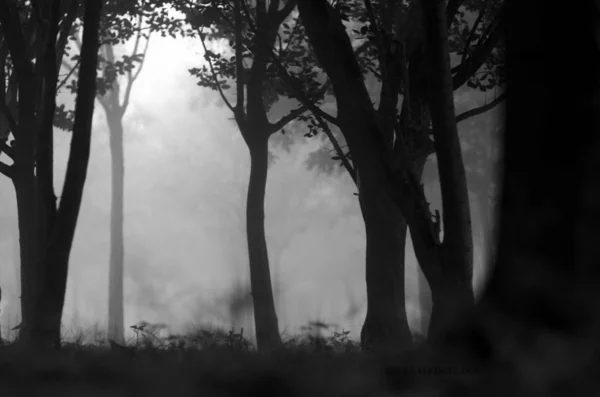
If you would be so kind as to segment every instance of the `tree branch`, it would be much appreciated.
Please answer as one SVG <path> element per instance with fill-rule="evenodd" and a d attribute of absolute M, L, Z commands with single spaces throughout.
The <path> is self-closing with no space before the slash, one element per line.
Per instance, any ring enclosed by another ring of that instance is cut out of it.
<path fill-rule="evenodd" d="M 449 29 L 459 8 L 463 1 L 464 0 L 449 0 L 446 9 L 446 18 L 448 27 Z"/>
<path fill-rule="evenodd" d="M 19 16 L 15 6 L 16 3 L 10 1 L 0 0 L 0 27 L 4 37 L 6 39 L 11 56 L 12 61 L 15 67 L 15 71 L 20 81 L 33 80 L 33 76 L 34 72 L 32 63 L 31 63 L 27 54 L 27 50 L 28 46 L 23 35 Z"/>
<path fill-rule="evenodd" d="M 456 116 L 456 122 L 457 124 L 471 117 L 484 113 L 493 108 L 506 99 L 506 93 L 504 92 L 493 100 L 493 101 L 485 105 L 475 108 L 471 109 L 460 114 Z"/>
<path fill-rule="evenodd" d="M 485 7 L 481 7 L 479 14 L 473 25 L 473 26 L 466 41 L 463 49 L 463 53 L 461 59 L 461 64 L 462 64 L 466 61 L 467 57 L 467 53 L 473 40 L 475 33 L 485 14 Z"/>
<path fill-rule="evenodd" d="M 297 5 L 297 0 L 289 0 L 280 11 L 277 12 L 275 19 L 275 24 L 279 25 L 284 21 Z"/>
<path fill-rule="evenodd" d="M 456 72 L 453 77 L 453 89 L 455 90 L 462 86 L 481 66 L 491 52 L 496 46 L 503 35 L 503 33 L 505 22 L 504 12 L 500 10 L 499 20 L 494 28 L 490 33 L 487 39 L 476 47 L 471 55 L 467 60 L 456 67 Z"/>
<path fill-rule="evenodd" d="M 349 161 L 331 130 L 325 121 L 319 116 L 315 115 L 320 127 L 321 127 L 332 144 L 337 155 L 341 160 L 343 165 L 353 180 L 356 186 L 358 186 L 357 176 L 356 171 L 352 164 Z"/>
<path fill-rule="evenodd" d="M 212 75 L 218 90 L 224 102 L 228 108 L 232 111 L 235 116 L 236 113 L 236 108 L 233 107 L 224 94 L 218 80 L 218 78 L 213 66 L 212 61 L 208 53 L 207 48 L 205 44 L 205 37 L 200 28 L 196 29 L 198 30 L 201 41 L 205 54 L 205 59 L 208 60 Z"/>
<path fill-rule="evenodd" d="M 146 42 L 138 68 L 134 74 L 130 69 L 128 72 L 128 79 L 126 87 L 125 92 L 123 103 L 121 106 L 122 111 L 125 112 L 128 106 L 133 85 L 142 70 L 149 45 L 151 35 L 151 31 L 147 36 Z M 134 56 L 136 55 L 141 35 L 142 26 L 142 22 L 143 18 L 141 14 L 138 18 L 138 30 L 134 47 L 132 54 Z"/>
<path fill-rule="evenodd" d="M 274 123 L 270 123 L 269 129 L 271 133 L 275 133 L 296 118 L 307 111 L 307 109 L 304 105 L 298 108 L 291 111 L 286 115 L 282 117 Z"/>
<path fill-rule="evenodd" d="M 67 81 L 75 72 L 77 68 L 78 68 L 80 64 L 80 60 L 78 60 L 74 66 L 69 65 L 66 61 L 62 60 L 62 65 L 66 67 L 69 70 L 68 73 L 62 81 L 58 84 L 57 85 L 57 92 Z"/>
<path fill-rule="evenodd" d="M 245 0 L 234 0 L 234 20 L 235 24 L 234 28 L 235 36 L 235 50 L 236 60 L 235 64 L 236 68 L 236 86 L 237 102 L 235 108 L 232 108 L 233 113 L 240 128 L 244 125 L 245 103 L 244 93 L 245 75 L 245 69 L 243 63 L 243 45 L 242 28 L 241 5 L 240 3 Z M 216 74 L 214 79 L 217 79 Z"/>
<path fill-rule="evenodd" d="M 377 23 L 372 5 L 370 0 L 364 0 L 364 3 L 370 23 L 372 27 L 372 31 L 374 35 L 377 48 L 380 76 L 387 76 L 386 69 L 385 55 L 386 51 L 384 47 L 384 39 L 381 34 L 381 32 L 377 25 Z"/>
<path fill-rule="evenodd" d="M 314 104 L 314 103 L 300 87 L 300 85 L 296 78 L 292 77 L 273 51 L 271 51 L 272 58 L 280 72 L 280 76 L 285 83 L 289 85 L 293 92 L 292 94 L 299 102 L 316 115 L 321 117 L 334 125 L 338 125 L 337 119 L 322 110 Z M 323 85 L 319 91 L 325 92 L 331 83 L 329 81 Z"/>
<path fill-rule="evenodd" d="M 10 166 L 0 161 L 0 173 L 10 179 L 13 179 L 14 173 L 14 171 L 13 166 Z"/>
<path fill-rule="evenodd" d="M 66 45 L 68 38 L 70 32 L 78 10 L 79 6 L 79 0 L 70 0 L 69 8 L 66 16 L 63 20 L 60 27 L 60 34 L 56 44 L 57 62 L 57 69 L 59 69 L 63 56 Z"/>
<path fill-rule="evenodd" d="M 11 146 L 7 145 L 5 141 L 1 139 L 0 140 L 0 154 L 3 153 L 5 153 L 13 162 L 14 160 L 14 150 Z"/>

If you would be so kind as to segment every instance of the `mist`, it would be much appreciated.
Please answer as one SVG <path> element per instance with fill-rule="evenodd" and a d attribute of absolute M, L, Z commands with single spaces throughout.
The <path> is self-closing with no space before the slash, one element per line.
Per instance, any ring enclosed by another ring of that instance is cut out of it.
<path fill-rule="evenodd" d="M 249 153 L 229 110 L 224 106 L 218 93 L 198 86 L 187 70 L 204 62 L 198 40 L 152 37 L 143 71 L 134 85 L 130 105 L 124 117 L 125 140 L 125 319 L 127 340 L 135 334 L 128 327 L 142 321 L 167 324 L 167 332 L 178 333 L 196 325 L 243 329 L 252 340 L 253 321 L 251 307 L 244 213 L 249 170 Z M 326 142 L 320 138 L 304 139 L 305 126 L 295 121 L 284 129 L 294 142 L 289 151 L 273 146 L 265 203 L 267 240 L 280 330 L 293 336 L 309 321 L 319 320 L 350 332 L 353 338 L 358 338 L 366 310 L 365 259 L 365 232 L 353 181 L 344 171 L 327 174 L 305 166 L 308 156 Z M 96 105 L 93 126 L 91 155 L 81 211 L 71 254 L 62 330 L 67 338 L 76 332 L 106 328 L 108 283 L 110 187 L 110 156 L 106 120 L 101 106 Z M 0 322 L 4 334 L 19 324 L 19 297 L 18 234 L 14 190 L 8 178 L 0 178 L 0 285 L 2 292 Z M 407 243 L 406 272 L 406 307 L 410 328 L 417 332 L 421 314 L 418 302 L 417 264 L 410 239 Z M 55 129 L 55 190 L 60 196 L 70 144 L 70 133 Z M 462 137 L 469 134 L 474 123 L 488 135 L 495 133 L 498 109 L 459 125 Z M 478 292 L 484 280 L 484 248 L 480 239 L 475 235 L 474 287 Z M 483 94 L 456 94 L 457 110 L 470 108 L 485 101 Z M 438 187 L 429 182 L 426 192 L 433 209 L 441 209 Z M 285 106 L 276 106 L 271 113 L 272 119 L 282 116 Z M 74 98 L 62 94 L 58 101 L 72 107 Z M 471 208 L 474 226 L 480 221 L 477 204 Z M 426 172 L 435 173 L 435 163 L 430 160 Z M 465 157 L 465 168 L 483 166 L 469 163 Z M 465 137 L 463 151 L 468 152 L 469 146 Z M 231 298 L 237 294 L 238 304 L 234 305 Z"/>

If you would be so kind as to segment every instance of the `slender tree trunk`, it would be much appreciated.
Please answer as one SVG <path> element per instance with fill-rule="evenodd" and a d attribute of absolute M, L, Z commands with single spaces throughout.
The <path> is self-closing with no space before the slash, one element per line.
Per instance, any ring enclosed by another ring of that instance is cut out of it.
<path fill-rule="evenodd" d="M 265 232 L 265 218 L 264 205 L 268 168 L 268 135 L 260 133 L 256 130 L 252 129 L 243 134 L 249 147 L 251 160 L 246 213 L 246 224 L 250 270 L 250 275 L 257 345 L 258 350 L 269 351 L 279 346 L 281 342 L 274 302 Z"/>
<path fill-rule="evenodd" d="M 108 339 L 124 345 L 124 290 L 123 286 L 124 264 L 124 237 L 123 233 L 124 225 L 124 163 L 123 130 L 121 118 L 111 118 L 107 113 L 109 124 L 109 134 L 111 158 L 111 203 L 110 236 L 109 280 L 108 321 Z"/>
<path fill-rule="evenodd" d="M 443 259 L 443 287 L 440 291 L 432 289 L 433 302 L 431 328 L 429 333 L 431 341 L 443 337 L 443 331 L 459 313 L 473 306 L 474 300 L 472 285 L 473 265 L 473 247 L 470 208 L 466 178 L 459 138 L 456 124 L 448 39 L 448 32 L 445 13 L 445 2 L 441 0 L 423 0 L 423 18 L 426 35 L 425 41 L 429 74 L 429 99 L 442 197 L 444 240 L 441 248 Z"/>

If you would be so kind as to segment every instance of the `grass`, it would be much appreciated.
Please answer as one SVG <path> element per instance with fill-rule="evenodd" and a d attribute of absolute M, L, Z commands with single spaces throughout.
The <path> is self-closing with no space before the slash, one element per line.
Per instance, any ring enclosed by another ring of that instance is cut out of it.
<path fill-rule="evenodd" d="M 271 354 L 260 354 L 240 333 L 218 329 L 198 329 L 183 335 L 160 336 L 161 325 L 145 323 L 132 326 L 135 336 L 124 346 L 104 341 L 100 333 L 78 331 L 60 350 L 34 352 L 16 344 L 8 343 L 0 348 L 0 396 L 103 396 L 168 396 L 172 397 L 187 396 L 271 396 L 292 397 L 315 396 L 389 396 L 407 390 L 423 389 L 434 377 L 417 375 L 413 370 L 419 354 L 396 359 L 393 366 L 381 358 L 360 352 L 357 342 L 350 340 L 347 332 L 334 332 L 328 337 L 321 336 L 326 325 L 314 322 L 308 325 L 301 335 L 285 339 L 281 349 Z"/>

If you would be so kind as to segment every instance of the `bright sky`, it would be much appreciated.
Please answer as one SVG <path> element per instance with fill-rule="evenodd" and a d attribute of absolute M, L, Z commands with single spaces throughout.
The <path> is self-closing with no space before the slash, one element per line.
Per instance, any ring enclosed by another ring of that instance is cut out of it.
<path fill-rule="evenodd" d="M 141 321 L 166 323 L 174 333 L 191 324 L 231 325 L 224 298 L 237 282 L 248 283 L 247 251 L 244 227 L 244 212 L 249 160 L 247 149 L 228 110 L 215 92 L 197 86 L 187 70 L 203 61 L 197 41 L 176 40 L 157 36 L 152 39 L 143 71 L 133 88 L 131 104 L 125 116 L 125 154 L 126 158 L 125 193 L 125 325 L 129 326 Z M 307 141 L 297 132 L 298 140 L 291 153 L 280 152 L 269 174 L 266 203 L 266 224 L 280 329 L 294 334 L 309 321 L 319 319 L 351 331 L 358 338 L 365 311 L 364 257 L 365 253 L 364 229 L 352 183 L 348 177 L 327 176 L 306 170 L 302 163 L 310 151 L 316 149 L 318 141 Z M 71 258 L 64 322 L 67 331 L 81 327 L 88 330 L 94 323 L 104 328 L 107 312 L 109 232 L 110 160 L 107 142 L 107 127 L 102 108 L 97 102 L 94 123 L 92 151 L 82 207 Z M 14 241 L 0 241 L 0 281 L 3 291 L 1 323 L 4 327 L 15 326 L 14 305 L 18 304 L 17 277 L 11 258 L 16 253 Z M 419 315 L 417 300 L 416 264 L 410 243 L 407 248 L 407 310 L 411 327 L 416 330 Z M 70 140 L 70 135 L 57 131 L 56 146 L 56 191 L 60 194 Z M 13 235 L 16 236 L 15 206 L 11 183 L 2 177 L 0 188 L 9 205 L 0 211 L 11 214 Z M 251 330 L 252 319 L 247 315 L 235 324 Z M 360 309 L 355 317 L 346 315 L 355 303 Z M 480 278 L 478 262 L 475 280 Z"/>

